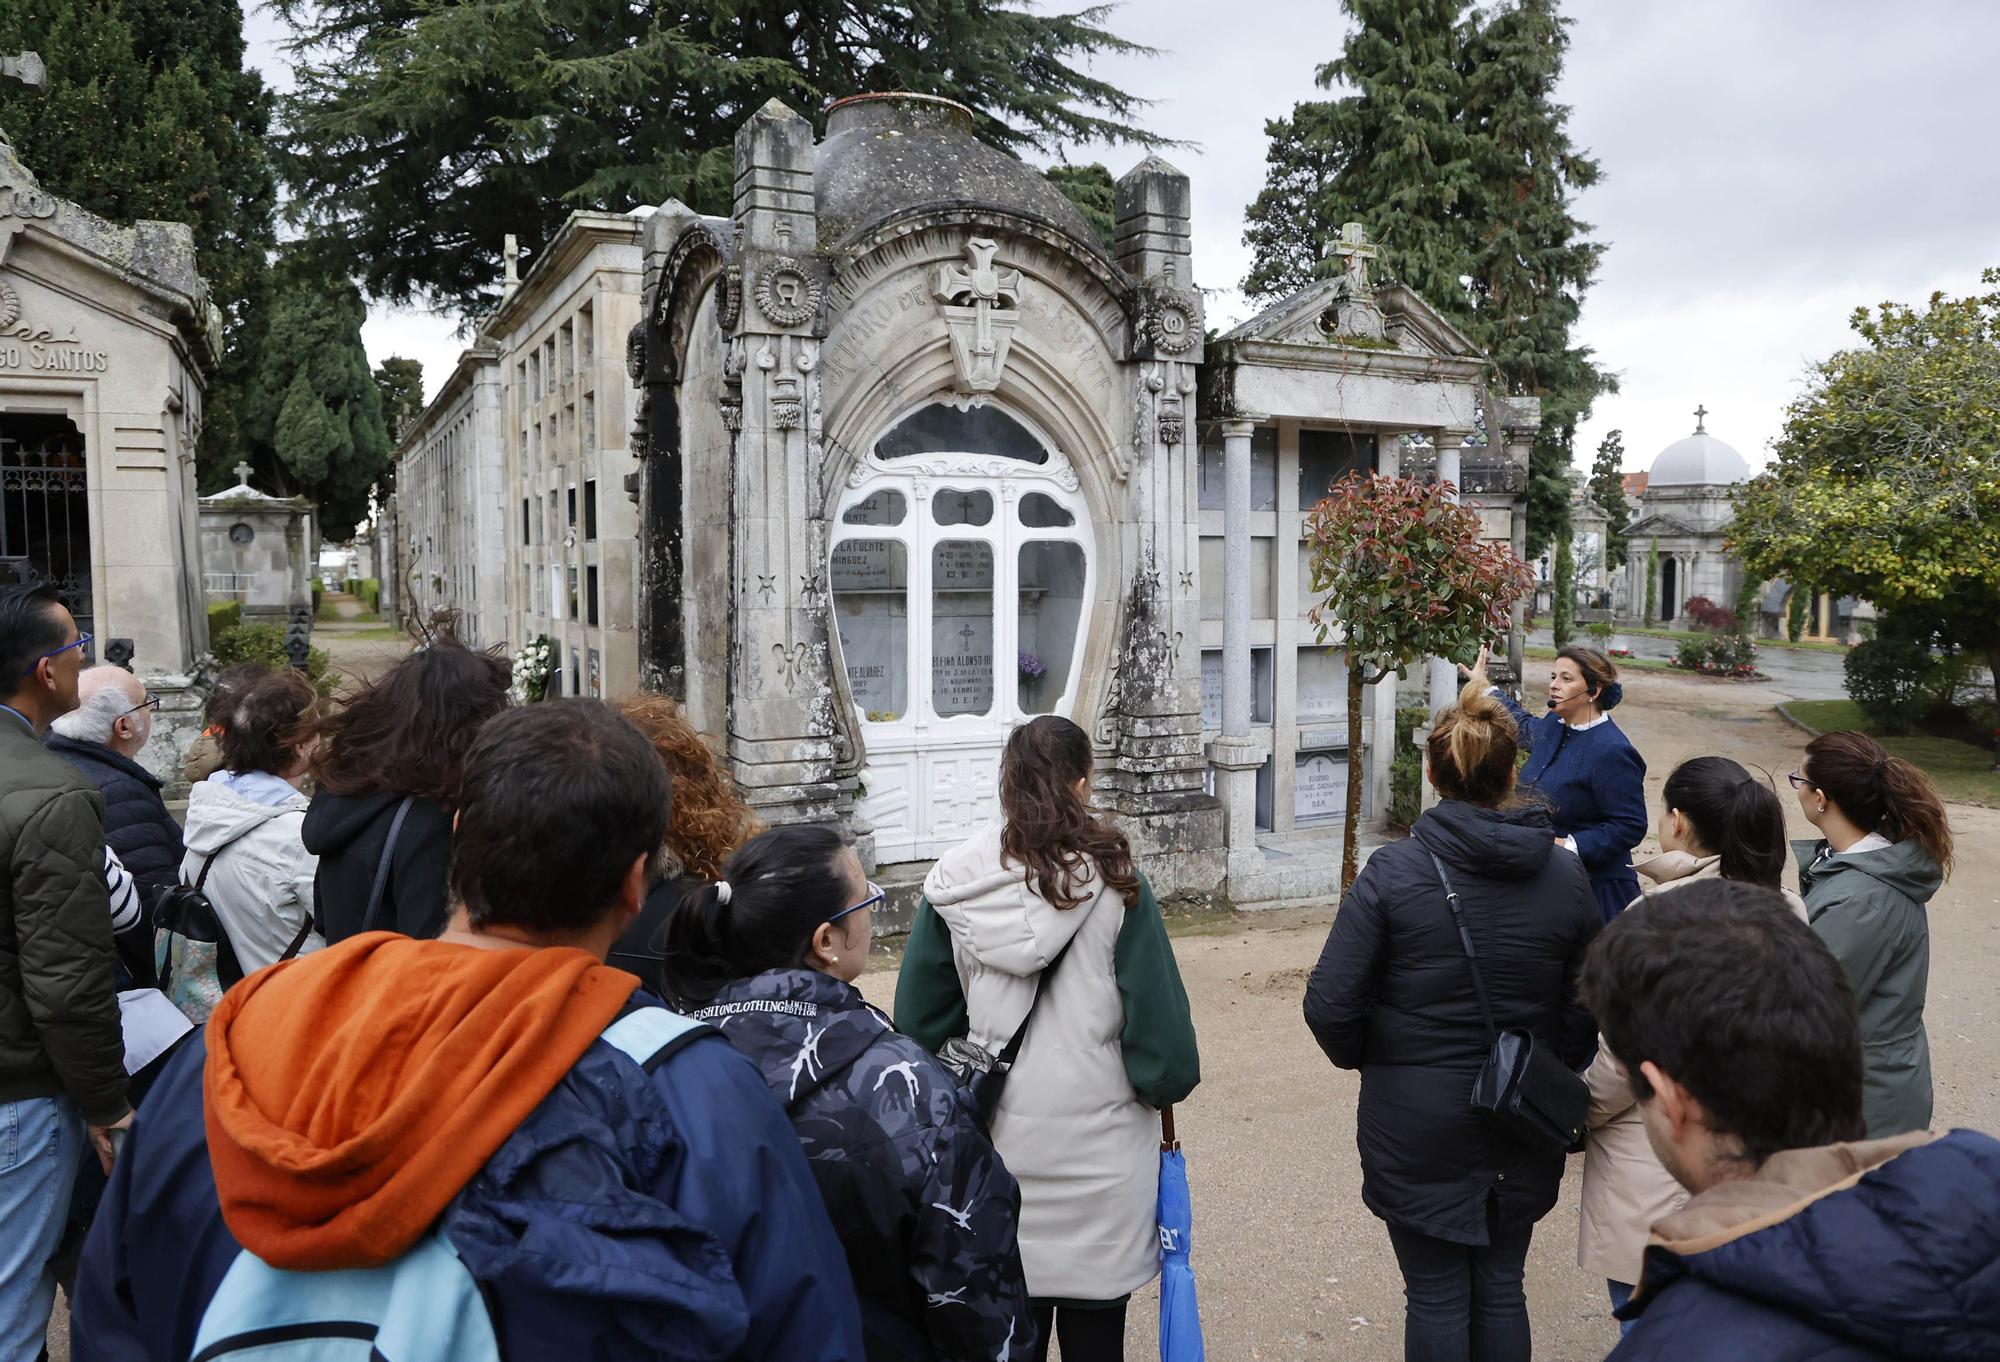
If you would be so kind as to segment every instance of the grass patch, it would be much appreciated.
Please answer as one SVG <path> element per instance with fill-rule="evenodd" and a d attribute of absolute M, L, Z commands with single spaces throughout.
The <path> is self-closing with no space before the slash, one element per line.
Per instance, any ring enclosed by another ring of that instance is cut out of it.
<path fill-rule="evenodd" d="M 391 626 L 356 629 L 331 629 L 324 631 L 325 641 L 381 642 L 408 641 L 408 636 L 402 629 Z"/>
<path fill-rule="evenodd" d="M 1789 702 L 1784 708 L 1797 721 L 1822 732 L 1852 730 L 1868 733 L 1892 754 L 1903 758 L 1925 770 L 1947 801 L 2000 807 L 2000 774 L 1991 769 L 1995 755 L 1986 748 L 1966 742 L 1924 734 L 1883 734 L 1870 725 L 1860 707 L 1849 699 Z"/>
<path fill-rule="evenodd" d="M 1620 671 L 1629 670 L 1665 672 L 1673 669 L 1667 660 L 1636 657 L 1617 657 L 1610 660 Z M 1552 661 L 1558 655 L 1554 649 L 1527 646 L 1524 650 L 1524 660 Z"/>

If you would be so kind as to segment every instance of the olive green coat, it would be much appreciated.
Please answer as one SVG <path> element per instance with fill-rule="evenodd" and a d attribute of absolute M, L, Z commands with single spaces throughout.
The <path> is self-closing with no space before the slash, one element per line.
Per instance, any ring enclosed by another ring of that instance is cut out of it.
<path fill-rule="evenodd" d="M 1864 1052 L 1864 1097 L 1868 1138 L 1875 1139 L 1928 1128 L 1932 1113 L 1932 1085 L 1929 1048 L 1923 1020 L 1929 957 L 1927 904 L 1943 882 L 1939 866 L 1916 841 L 1906 840 L 1878 850 L 1821 856 L 1823 842 L 1794 842 L 1809 923 L 1841 963 L 1859 1010 Z"/>

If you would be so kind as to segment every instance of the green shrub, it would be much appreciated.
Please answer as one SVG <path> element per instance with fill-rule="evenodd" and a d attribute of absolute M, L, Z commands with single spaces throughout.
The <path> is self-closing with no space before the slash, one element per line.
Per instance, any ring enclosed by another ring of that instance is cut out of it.
<path fill-rule="evenodd" d="M 1399 708 L 1396 715 L 1396 743 L 1391 765 L 1391 788 L 1388 821 L 1392 826 L 1405 830 L 1411 828 L 1421 812 L 1423 769 L 1422 753 L 1413 745 L 1413 733 L 1430 722 L 1430 711 L 1422 705 Z"/>
<path fill-rule="evenodd" d="M 1918 641 L 1895 638 L 1876 638 L 1852 647 L 1844 661 L 1845 690 L 1875 726 L 1888 733 L 1907 733 L 1923 715 L 1939 666 L 1929 649 Z"/>
<path fill-rule="evenodd" d="M 316 577 L 311 584 L 311 601 L 315 620 L 319 619 L 323 598 L 323 587 Z"/>
<path fill-rule="evenodd" d="M 236 628 L 241 625 L 242 606 L 240 602 L 230 601 L 226 602 L 212 602 L 206 605 L 209 631 L 211 640 L 220 632 Z"/>
<path fill-rule="evenodd" d="M 241 624 L 211 634 L 210 650 L 219 670 L 242 661 L 272 668 L 290 666 L 290 658 L 285 647 L 285 631 L 273 624 Z M 334 683 L 329 656 L 322 650 L 309 647 L 306 674 L 322 695 L 331 693 Z"/>
<path fill-rule="evenodd" d="M 1803 586 L 1794 586 L 1788 602 L 1786 618 L 1786 631 L 1789 642 L 1799 642 L 1806 630 L 1808 611 L 1812 596 L 1811 592 Z"/>
<path fill-rule="evenodd" d="M 1747 634 L 1737 632 L 1685 638 L 1678 643 L 1672 666 L 1709 675 L 1743 678 L 1756 675 L 1756 645 Z"/>
<path fill-rule="evenodd" d="M 374 578 L 360 579 L 357 585 L 357 593 L 370 613 L 379 613 L 381 589 L 379 580 Z"/>

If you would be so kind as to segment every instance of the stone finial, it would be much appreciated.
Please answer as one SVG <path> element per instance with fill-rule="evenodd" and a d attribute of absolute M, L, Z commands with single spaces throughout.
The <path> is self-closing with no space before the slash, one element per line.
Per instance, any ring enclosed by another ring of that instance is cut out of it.
<path fill-rule="evenodd" d="M 503 285 L 510 291 L 520 283 L 519 265 L 520 251 L 517 234 L 509 233 L 503 236 L 503 248 L 504 270 Z"/>
<path fill-rule="evenodd" d="M 1358 222 L 1349 222 L 1343 225 L 1331 249 L 1331 253 L 1342 260 L 1350 296 L 1365 296 L 1373 291 L 1368 275 L 1368 263 L 1379 256 L 1379 247 L 1368 240 L 1363 225 Z"/>
<path fill-rule="evenodd" d="M 232 467 L 239 480 L 238 487 L 247 490 L 249 486 L 249 480 L 254 470 L 252 466 L 246 461 L 240 461 Z"/>
<path fill-rule="evenodd" d="M 743 231 L 743 247 L 795 257 L 809 255 L 816 250 L 816 213 L 813 180 L 817 151 L 811 124 L 777 99 L 771 99 L 738 130 L 734 142 L 734 216 Z"/>
<path fill-rule="evenodd" d="M 1698 405 L 1694 413 L 1697 418 L 1697 424 L 1694 434 L 1705 434 L 1705 427 L 1704 423 L 1705 417 L 1708 413 L 1704 405 Z"/>
<path fill-rule="evenodd" d="M 1138 280 L 1164 282 L 1178 288 L 1191 288 L 1190 248 L 1191 190 L 1188 176 L 1157 155 L 1149 155 L 1117 181 L 1115 188 L 1115 251 L 1119 265 Z"/>
<path fill-rule="evenodd" d="M 45 90 L 47 85 L 46 67 L 38 52 L 29 51 L 13 56 L 0 56 L 0 79 L 12 79 L 35 90 Z"/>

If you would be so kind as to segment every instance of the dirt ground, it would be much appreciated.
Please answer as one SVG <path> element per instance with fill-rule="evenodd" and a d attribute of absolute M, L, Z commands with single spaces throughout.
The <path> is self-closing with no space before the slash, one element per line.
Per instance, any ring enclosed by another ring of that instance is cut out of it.
<path fill-rule="evenodd" d="M 1402 1287 L 1384 1227 L 1362 1204 L 1354 1132 L 1358 1077 L 1328 1066 L 1300 1020 L 1304 980 L 1323 943 L 1331 913 L 1319 910 L 1261 914 L 1175 942 L 1201 1037 L 1204 1083 L 1178 1116 L 1192 1180 L 1196 1221 L 1194 1256 L 1209 1356 L 1223 1362 L 1263 1359 L 1397 1360 L 1401 1354 Z M 1958 872 L 1935 903 L 1928 1025 L 1933 1048 L 1938 1123 L 2000 1130 L 1995 1054 L 2000 1048 L 2000 937 L 2000 811 L 1954 805 L 1953 824 L 1962 856 Z M 1771 711 L 1782 694 L 1770 687 L 1653 673 L 1632 673 L 1617 719 L 1649 762 L 1649 805 L 1657 811 L 1659 786 L 1674 765 L 1690 756 L 1717 752 L 1774 773 L 1799 837 L 1808 832 L 1782 779 L 1797 763 L 1805 738 Z M 1557 1362 L 1602 1358 L 1617 1340 L 1602 1282 L 1575 1264 L 1580 1160 L 1573 1160 L 1562 1200 L 1536 1232 L 1527 1282 L 1537 1358 Z M 1154 1356 L 1155 1299 L 1150 1292 L 1133 1306 L 1129 1358 Z M 886 971 L 865 977 L 866 992 L 884 1006 L 893 999 L 893 976 Z"/>

